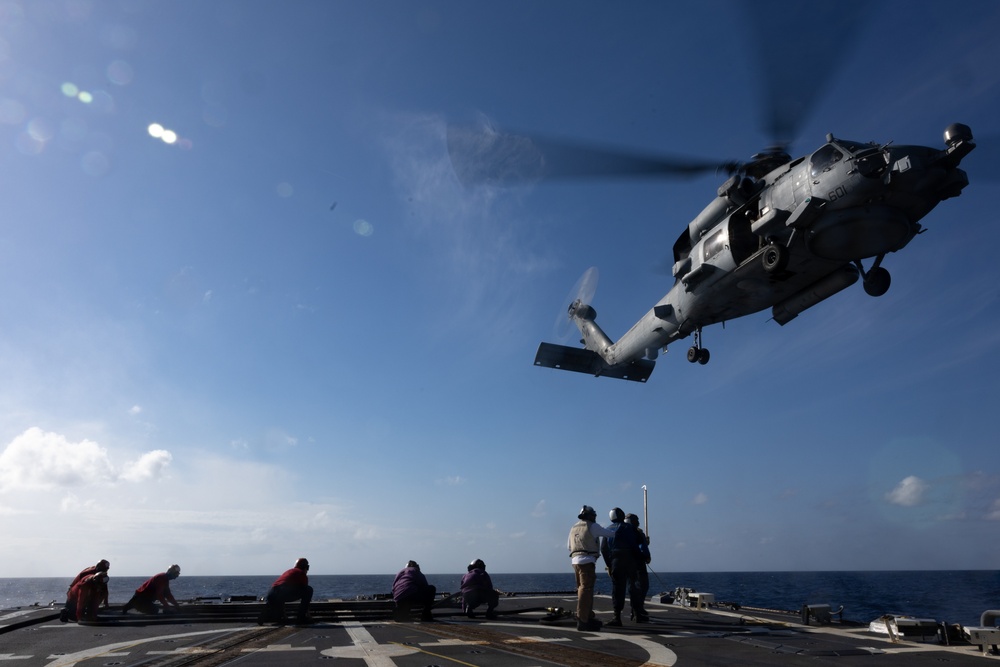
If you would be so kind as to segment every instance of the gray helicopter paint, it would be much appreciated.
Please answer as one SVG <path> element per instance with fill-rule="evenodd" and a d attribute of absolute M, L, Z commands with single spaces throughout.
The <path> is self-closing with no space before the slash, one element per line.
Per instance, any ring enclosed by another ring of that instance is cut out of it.
<path fill-rule="evenodd" d="M 605 371 L 644 360 L 649 364 L 670 344 L 710 325 L 772 308 L 775 320 L 782 326 L 802 312 L 855 283 L 862 269 L 861 260 L 877 258 L 868 273 L 880 271 L 888 289 L 888 273 L 879 268 L 884 256 L 904 248 L 922 229 L 918 221 L 946 198 L 958 196 L 969 180 L 958 164 L 975 147 L 969 129 L 955 124 L 946 130 L 946 150 L 917 146 L 880 146 L 833 139 L 809 156 L 779 166 L 755 182 L 735 176 L 720 187 L 717 197 L 683 231 L 675 244 L 674 287 L 614 344 L 595 322 L 596 313 L 590 307 L 571 308 L 571 317 L 581 332 L 586 349 L 598 355 L 604 364 L 586 371 L 630 379 L 627 373 Z M 536 357 L 536 364 L 583 371 L 552 362 L 561 346 L 546 345 L 546 355 Z M 764 260 L 770 246 L 786 261 L 768 266 Z M 689 355 L 689 359 L 707 362 L 707 356 Z M 653 370 L 647 365 L 641 381 Z"/>

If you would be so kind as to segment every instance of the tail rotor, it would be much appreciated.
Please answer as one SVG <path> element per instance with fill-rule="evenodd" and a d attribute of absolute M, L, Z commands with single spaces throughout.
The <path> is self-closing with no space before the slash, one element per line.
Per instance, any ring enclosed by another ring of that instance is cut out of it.
<path fill-rule="evenodd" d="M 564 344 L 579 334 L 573 320 L 574 315 L 591 319 L 597 315 L 591 305 L 596 290 L 599 277 L 599 273 L 597 267 L 589 267 L 581 276 L 567 295 L 556 318 L 554 329 L 556 340 Z"/>

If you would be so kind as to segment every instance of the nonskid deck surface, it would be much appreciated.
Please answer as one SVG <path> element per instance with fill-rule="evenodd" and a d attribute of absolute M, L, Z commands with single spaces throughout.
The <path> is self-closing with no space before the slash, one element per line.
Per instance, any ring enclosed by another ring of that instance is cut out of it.
<path fill-rule="evenodd" d="M 623 627 L 594 632 L 578 632 L 575 620 L 565 614 L 575 608 L 575 597 L 567 595 L 538 595 L 500 599 L 498 619 L 466 618 L 457 607 L 435 607 L 433 623 L 396 619 L 391 600 L 313 602 L 311 625 L 257 625 L 260 603 L 212 601 L 183 604 L 181 613 L 157 616 L 121 615 L 113 604 L 97 624 L 60 623 L 59 608 L 29 608 L 0 612 L 0 661 L 22 666 L 208 666 L 235 663 L 246 666 L 314 664 L 318 660 L 337 659 L 337 664 L 370 667 L 426 667 L 430 665 L 459 665 L 477 667 L 535 667 L 542 665 L 629 667 L 664 665 L 844 665 L 862 660 L 880 665 L 983 665 L 1000 659 L 968 644 L 943 646 L 936 637 L 894 643 L 861 627 L 835 621 L 827 626 L 804 625 L 796 615 L 740 610 L 699 609 L 647 602 L 651 623 L 638 624 L 628 621 L 626 608 Z M 610 621 L 611 599 L 598 595 L 594 608 L 601 620 Z"/>

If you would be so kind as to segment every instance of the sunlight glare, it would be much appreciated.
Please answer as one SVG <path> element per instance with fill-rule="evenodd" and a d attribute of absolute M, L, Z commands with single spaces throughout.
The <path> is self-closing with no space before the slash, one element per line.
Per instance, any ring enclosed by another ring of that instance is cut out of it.
<path fill-rule="evenodd" d="M 353 229 L 359 235 L 365 237 L 370 237 L 374 231 L 372 224 L 363 219 L 359 219 L 354 222 Z"/>

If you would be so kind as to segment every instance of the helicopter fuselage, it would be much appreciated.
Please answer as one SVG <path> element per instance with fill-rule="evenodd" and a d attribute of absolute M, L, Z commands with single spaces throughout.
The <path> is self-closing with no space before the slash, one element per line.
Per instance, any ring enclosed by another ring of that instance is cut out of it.
<path fill-rule="evenodd" d="M 958 164 L 975 147 L 968 127 L 954 124 L 945 131 L 946 148 L 865 144 L 828 137 L 826 143 L 810 155 L 793 161 L 786 158 L 773 168 L 774 154 L 766 155 L 720 186 L 717 197 L 686 227 L 673 246 L 675 285 L 623 337 L 613 343 L 595 322 L 596 312 L 590 304 L 572 303 L 568 315 L 581 331 L 585 348 L 596 356 L 560 363 L 554 363 L 562 346 L 547 345 L 545 356 L 541 347 L 535 364 L 644 381 L 652 369 L 652 361 L 674 341 L 697 334 L 687 359 L 707 363 L 709 353 L 700 346 L 701 328 L 771 308 L 774 320 L 783 326 L 800 313 L 863 278 L 867 293 L 877 296 L 889 288 L 889 273 L 880 266 L 884 257 L 905 247 L 922 229 L 919 222 L 942 200 L 959 195 L 969 180 Z M 861 261 L 875 258 L 867 272 Z"/>

